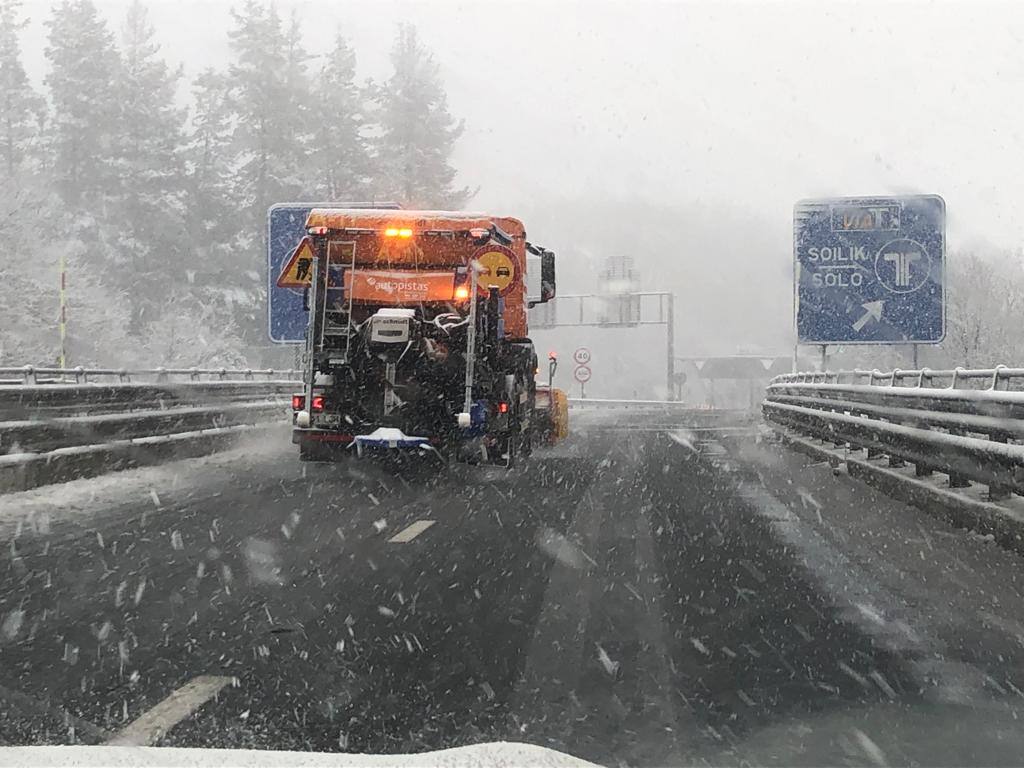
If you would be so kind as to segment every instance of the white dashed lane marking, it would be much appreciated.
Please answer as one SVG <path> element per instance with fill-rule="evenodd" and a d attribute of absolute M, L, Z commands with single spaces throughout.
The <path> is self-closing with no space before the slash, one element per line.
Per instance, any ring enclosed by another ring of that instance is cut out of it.
<path fill-rule="evenodd" d="M 414 539 L 434 524 L 434 520 L 418 520 L 407 527 L 388 540 L 391 543 L 408 543 Z"/>
<path fill-rule="evenodd" d="M 205 703 L 231 682 L 232 678 L 217 676 L 200 676 L 194 678 L 136 719 L 106 743 L 110 745 L 127 746 L 146 746 L 153 745 L 177 724 L 195 712 Z"/>

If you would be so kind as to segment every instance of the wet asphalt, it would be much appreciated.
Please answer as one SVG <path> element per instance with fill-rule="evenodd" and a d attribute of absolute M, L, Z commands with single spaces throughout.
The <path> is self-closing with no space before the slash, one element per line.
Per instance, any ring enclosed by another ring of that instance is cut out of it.
<path fill-rule="evenodd" d="M 183 461 L 178 472 L 137 470 L 131 490 L 90 494 L 87 480 L 48 499 L 45 490 L 0 498 L 0 743 L 100 743 L 198 675 L 218 675 L 232 680 L 220 693 L 164 735 L 159 745 L 401 753 L 496 740 L 528 741 L 607 765 L 1013 762 L 1021 747 L 1015 724 L 1024 684 L 1024 602 L 1016 599 L 1020 559 L 759 438 L 755 428 L 681 431 L 660 421 L 633 430 L 622 414 L 580 418 L 568 443 L 538 451 L 514 469 L 441 465 L 437 461 L 301 463 L 281 433 L 211 461 Z M 417 536 L 390 540 L 413 525 Z"/>

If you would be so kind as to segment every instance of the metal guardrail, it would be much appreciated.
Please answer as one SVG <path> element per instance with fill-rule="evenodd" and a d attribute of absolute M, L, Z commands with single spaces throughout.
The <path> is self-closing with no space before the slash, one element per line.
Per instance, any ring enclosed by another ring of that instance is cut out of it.
<path fill-rule="evenodd" d="M 79 384 L 104 380 L 115 380 L 121 383 L 140 381 L 166 382 L 181 379 L 192 381 L 213 380 L 223 381 L 234 380 L 249 381 L 263 379 L 301 379 L 301 372 L 294 370 L 206 368 L 167 368 L 145 369 L 110 368 L 56 368 L 27 365 L 18 367 L 0 367 L 0 385 L 26 385 L 73 382 Z"/>
<path fill-rule="evenodd" d="M 933 387 L 948 380 L 948 389 L 958 389 L 967 383 L 984 385 L 976 388 L 1001 389 L 1010 389 L 1014 383 L 1019 383 L 1024 390 L 1024 368 L 1013 368 L 1001 365 L 985 369 L 968 369 L 959 367 L 952 369 L 923 369 L 882 371 L 857 369 L 834 371 L 788 373 L 774 377 L 770 383 L 843 383 L 856 384 L 925 387 Z"/>
<path fill-rule="evenodd" d="M 286 414 L 285 401 L 274 398 L 265 398 L 259 401 L 215 404 L 196 407 L 176 407 L 167 409 L 141 410 L 95 415 L 0 422 L 0 454 L 14 452 L 35 454 L 71 447 L 221 428 L 284 419 Z"/>
<path fill-rule="evenodd" d="M 0 491 L 18 490 L 186 454 L 193 455 L 228 444 L 232 436 L 261 423 L 286 422 L 289 395 L 302 385 L 292 371 L 207 369 L 162 369 L 135 371 L 120 369 L 81 369 L 76 381 L 73 371 L 41 368 L 9 369 L 0 369 L 0 375 L 15 369 L 24 373 L 24 379 L 0 385 Z"/>
<path fill-rule="evenodd" d="M 53 383 L 42 385 L 0 386 L 0 422 L 118 413 L 144 409 L 165 409 L 188 406 L 206 406 L 231 402 L 249 402 L 273 396 L 286 396 L 302 385 L 298 381 L 191 381 L 160 383 L 131 382 L 127 383 L 97 383 L 91 384 Z"/>
<path fill-rule="evenodd" d="M 867 451 L 868 459 L 887 455 L 892 466 L 914 463 L 918 477 L 938 472 L 948 475 L 950 487 L 966 487 L 971 481 L 987 485 L 989 500 L 1005 499 L 1013 493 L 1024 494 L 1024 446 L 1016 442 L 1024 439 L 1024 369 L 1000 366 L 990 369 L 956 369 L 945 371 L 849 371 L 784 374 L 770 381 L 761 410 L 767 421 L 843 447 Z"/>
<path fill-rule="evenodd" d="M 568 398 L 569 408 L 581 410 L 587 409 L 598 410 L 620 409 L 629 410 L 669 410 L 674 411 L 687 410 L 694 410 L 696 406 L 678 401 L 596 399 L 593 398 Z"/>

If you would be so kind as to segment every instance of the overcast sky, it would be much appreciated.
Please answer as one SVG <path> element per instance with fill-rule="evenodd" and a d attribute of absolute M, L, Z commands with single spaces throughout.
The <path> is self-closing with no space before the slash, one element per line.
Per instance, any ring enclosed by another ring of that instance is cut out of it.
<path fill-rule="evenodd" d="M 1024 3 L 706 2 L 701 3 L 429 2 L 278 0 L 283 15 L 296 8 L 306 25 L 310 53 L 323 53 L 339 28 L 358 50 L 360 77 L 386 78 L 388 53 L 397 22 L 413 21 L 442 67 L 452 112 L 467 123 L 456 157 L 461 182 L 481 189 L 471 207 L 522 216 L 542 243 L 591 254 L 597 265 L 607 253 L 607 239 L 633 230 L 658 228 L 657 238 L 639 238 L 635 254 L 647 287 L 661 287 L 662 279 L 720 327 L 739 322 L 729 304 L 746 291 L 764 307 L 751 309 L 737 336 L 777 350 L 790 332 L 792 206 L 801 197 L 925 192 L 947 199 L 950 247 L 1018 248 L 1024 242 L 1022 128 L 1024 121 Z M 150 0 L 150 14 L 168 61 L 184 64 L 187 73 L 226 64 L 230 1 Z M 27 64 L 34 78 L 42 78 L 47 0 L 28 0 Z M 97 0 L 102 12 L 119 28 L 126 0 Z M 590 222 L 581 211 L 600 203 L 600 215 Z M 706 290 L 713 277 L 724 294 Z M 685 268 L 663 268 L 674 259 Z M 707 266 L 721 264 L 725 277 Z"/>
<path fill-rule="evenodd" d="M 1024 118 L 1024 3 L 857 3 L 853 2 L 697 3 L 417 2 L 279 1 L 283 13 L 294 7 L 307 23 L 310 52 L 322 52 L 337 28 L 357 47 L 361 74 L 379 78 L 386 74 L 386 55 L 397 21 L 414 21 L 443 68 L 453 112 L 466 120 L 467 130 L 457 156 L 465 183 L 482 188 L 474 204 L 514 211 L 555 189 L 561 195 L 608 195 L 682 203 L 695 199 L 728 201 L 788 228 L 793 201 L 804 196 L 922 191 L 946 197 L 954 240 L 981 238 L 1012 248 L 1024 238 L 1021 123 Z M 182 62 L 190 73 L 226 61 L 230 2 L 151 0 L 150 13 L 168 60 Z M 48 1 L 30 0 L 24 9 L 34 22 L 26 56 L 34 77 L 43 75 L 45 63 L 41 52 Z M 100 0 L 103 13 L 118 25 L 127 2 Z"/>

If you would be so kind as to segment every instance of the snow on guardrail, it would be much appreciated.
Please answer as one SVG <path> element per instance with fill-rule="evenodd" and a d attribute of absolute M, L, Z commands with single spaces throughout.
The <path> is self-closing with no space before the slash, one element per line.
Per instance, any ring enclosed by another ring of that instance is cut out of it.
<path fill-rule="evenodd" d="M 270 379 L 301 380 L 301 372 L 296 370 L 264 369 L 192 368 L 166 368 L 144 369 L 112 368 L 60 368 L 25 365 L 13 367 L 0 367 L 0 386 L 24 384 L 75 383 L 115 380 L 119 382 L 144 381 L 164 382 L 178 380 L 200 381 L 207 380 L 229 381 Z"/>
<path fill-rule="evenodd" d="M 983 502 L 981 509 L 1000 517 L 1005 536 L 1024 547 L 1024 516 L 1020 511 L 1024 486 L 1024 369 L 999 366 L 989 369 L 916 370 L 811 372 L 780 375 L 770 381 L 762 405 L 763 418 L 789 443 L 827 459 L 834 467 L 845 461 L 850 470 L 885 478 L 886 487 L 901 493 L 911 486 L 933 500 L 940 488 L 934 476 L 945 475 L 945 498 L 953 488 L 961 499 Z M 970 493 L 974 483 L 986 487 L 984 497 Z M 993 504 L 1001 502 L 1006 509 L 998 511 Z M 903 468 L 908 464 L 913 466 L 913 475 Z M 881 460 L 889 464 L 883 472 Z"/>
<path fill-rule="evenodd" d="M 206 369 L 186 369 L 135 371 L 111 369 L 12 369 L 0 369 L 0 376 L 13 370 L 25 372 L 23 379 L 0 385 L 0 492 L 18 490 L 171 458 L 185 450 L 192 455 L 225 447 L 234 436 L 257 426 L 287 421 L 290 394 L 301 385 L 293 371 Z"/>

